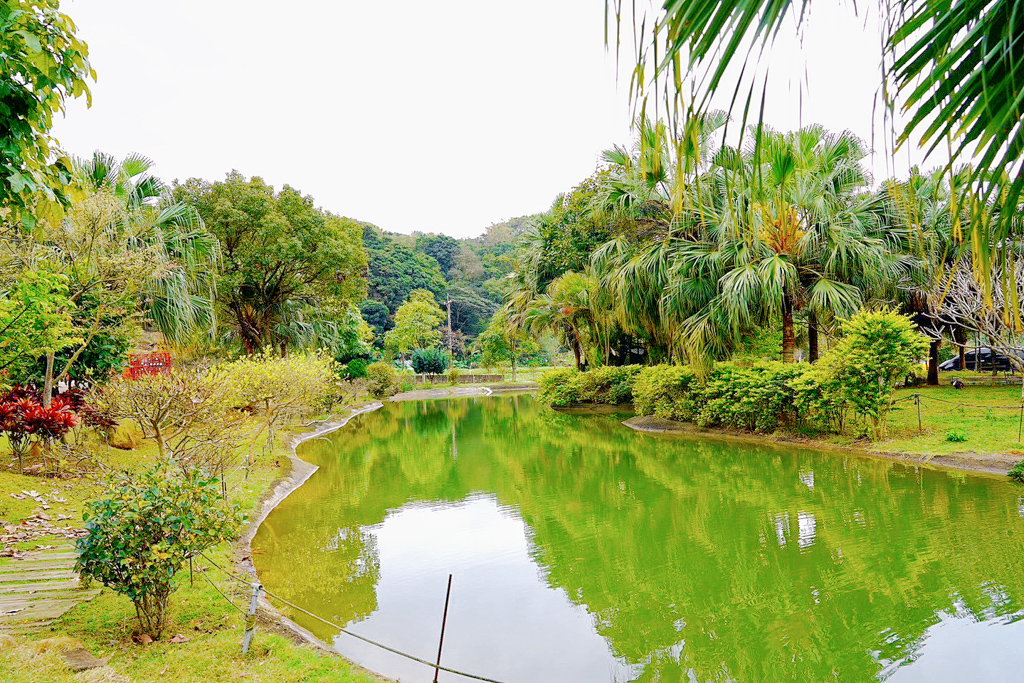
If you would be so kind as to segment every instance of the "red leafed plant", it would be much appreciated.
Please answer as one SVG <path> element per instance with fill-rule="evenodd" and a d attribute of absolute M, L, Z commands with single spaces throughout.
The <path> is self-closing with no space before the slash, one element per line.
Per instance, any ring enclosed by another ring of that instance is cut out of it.
<path fill-rule="evenodd" d="M 64 436 L 78 424 L 79 418 L 67 401 L 58 396 L 54 398 L 49 407 L 45 408 L 31 394 L 17 387 L 0 398 L 0 432 L 6 434 L 14 454 L 18 459 L 20 469 L 24 471 L 24 457 L 33 438 L 39 441 L 51 442 Z"/>

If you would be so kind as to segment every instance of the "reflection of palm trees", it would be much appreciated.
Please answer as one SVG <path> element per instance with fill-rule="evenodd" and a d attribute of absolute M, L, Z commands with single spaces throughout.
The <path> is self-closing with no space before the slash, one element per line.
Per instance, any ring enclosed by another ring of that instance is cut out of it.
<path fill-rule="evenodd" d="M 308 443 L 301 454 L 323 468 L 268 520 L 276 536 L 257 536 L 257 565 L 268 587 L 302 563 L 328 562 L 339 581 L 325 581 L 328 571 L 294 579 L 315 585 L 303 597 L 354 614 L 373 609 L 372 573 L 356 575 L 357 567 L 373 563 L 373 549 L 359 543 L 355 532 L 411 500 L 462 500 L 472 492 L 493 491 L 502 505 L 515 507 L 532 531 L 532 553 L 547 580 L 588 611 L 615 654 L 644 669 L 638 680 L 683 680 L 690 669 L 699 680 L 872 680 L 881 669 L 869 651 L 894 662 L 905 656 L 940 610 L 949 609 L 956 594 L 973 614 L 1019 611 L 1024 593 L 1024 559 L 1015 494 L 1002 482 L 955 481 L 942 472 L 910 470 L 888 462 L 843 458 L 837 455 L 637 435 L 610 417 L 557 414 L 525 398 L 391 404 L 324 442 Z M 331 558 L 295 549 L 338 543 L 340 528 L 351 545 Z M 459 459 L 450 457 L 453 428 L 459 444 Z M 998 601 L 985 591 L 994 582 L 1002 592 Z"/>

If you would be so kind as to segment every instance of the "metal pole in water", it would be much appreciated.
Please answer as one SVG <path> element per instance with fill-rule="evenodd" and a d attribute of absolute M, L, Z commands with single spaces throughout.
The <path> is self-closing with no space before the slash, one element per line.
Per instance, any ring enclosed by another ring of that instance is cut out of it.
<path fill-rule="evenodd" d="M 449 604 L 452 580 L 452 574 L 449 574 L 447 588 L 440 638 L 434 678 L 432 683 L 438 683 L 438 679 L 444 635 L 448 608 Z"/>
<path fill-rule="evenodd" d="M 256 612 L 258 605 L 259 594 L 262 589 L 261 583 L 253 583 L 253 590 L 249 608 L 245 622 L 245 628 L 242 646 L 242 655 L 247 654 L 252 640 L 256 619 Z"/>

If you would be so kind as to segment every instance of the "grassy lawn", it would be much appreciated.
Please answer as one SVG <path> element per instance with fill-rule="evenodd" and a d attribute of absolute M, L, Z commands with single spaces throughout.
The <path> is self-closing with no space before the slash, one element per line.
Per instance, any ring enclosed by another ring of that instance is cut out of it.
<path fill-rule="evenodd" d="M 0 636 L 0 681 L 32 683 L 99 681 L 172 681 L 186 683 L 241 681 L 284 683 L 314 681 L 349 683 L 383 680 L 356 669 L 343 659 L 291 641 L 261 625 L 257 627 L 253 648 L 245 658 L 240 653 L 244 616 L 235 608 L 247 606 L 248 591 L 201 561 L 190 576 L 187 569 L 179 577 L 179 589 L 170 597 L 169 624 L 162 641 L 148 645 L 137 645 L 132 638 L 137 629 L 132 602 L 108 589 L 89 603 L 74 608 L 49 629 L 36 635 L 15 637 L 13 643 Z M 55 520 L 60 513 L 73 516 L 62 524 L 82 526 L 82 504 L 101 490 L 96 478 L 52 479 L 21 475 L 9 470 L 0 470 L 0 518 L 10 525 L 30 515 L 38 505 L 33 499 L 15 500 L 8 493 L 35 490 L 51 501 L 54 494 L 68 503 L 53 503 L 47 513 Z M 279 444 L 273 453 L 260 456 L 248 475 L 239 468 L 227 476 L 230 496 L 248 512 L 253 510 L 268 487 L 285 472 L 287 450 Z M 96 657 L 109 659 L 109 668 L 78 674 L 71 673 L 55 648 L 54 638 L 77 640 Z M 106 463 L 113 468 L 131 468 L 152 461 L 156 454 L 155 444 L 146 442 L 136 451 L 122 451 L 98 446 Z M 208 554 L 221 566 L 231 566 L 235 549 L 226 542 Z M 20 544 L 31 549 L 46 539 Z M 168 642 L 176 634 L 188 639 L 183 642 Z M 234 602 L 229 605 L 218 589 Z"/>
<path fill-rule="evenodd" d="M 983 453 L 1024 451 L 1024 444 L 1017 440 L 1020 421 L 1021 386 L 969 386 L 959 391 L 948 386 L 948 378 L 944 373 L 945 386 L 907 389 L 898 392 L 898 399 L 910 399 L 899 402 L 890 420 L 889 438 L 875 445 L 881 450 L 897 452 L 943 454 L 968 451 Z M 921 394 L 921 421 L 923 430 L 919 433 L 916 402 L 911 398 L 917 393 Z M 967 439 L 961 442 L 946 439 L 957 430 Z"/>

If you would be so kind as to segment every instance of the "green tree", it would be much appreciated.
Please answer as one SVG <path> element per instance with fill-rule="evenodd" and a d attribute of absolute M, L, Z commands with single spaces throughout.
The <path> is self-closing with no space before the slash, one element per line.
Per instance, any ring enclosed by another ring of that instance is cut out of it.
<path fill-rule="evenodd" d="M 59 0 L 0 0 L 0 219 L 4 218 L 5 210 L 12 212 L 7 218 L 32 228 L 40 217 L 55 225 L 59 223 L 69 199 L 68 186 L 72 183 L 71 162 L 59 152 L 56 141 L 49 134 L 55 114 L 63 113 L 65 100 L 85 95 L 91 105 L 87 80 L 96 78 L 88 60 L 88 47 L 75 35 L 76 27 L 68 16 L 59 11 Z"/>
<path fill-rule="evenodd" d="M 440 342 L 441 334 L 437 329 L 446 316 L 438 305 L 431 291 L 418 289 L 411 292 L 408 299 L 398 310 L 395 315 L 395 327 L 385 335 L 385 345 L 403 356 L 413 348 L 433 348 Z"/>
<path fill-rule="evenodd" d="M 363 241 L 368 257 L 368 298 L 383 303 L 392 316 L 415 289 L 430 290 L 438 300 L 443 300 L 446 289 L 446 282 L 436 261 L 426 255 L 409 249 L 371 225 L 363 224 Z M 389 320 L 388 330 L 392 326 Z"/>
<path fill-rule="evenodd" d="M 458 256 L 461 250 L 458 240 L 446 235 L 422 235 L 416 238 L 416 250 L 434 258 L 439 265 L 442 273 L 446 275 L 455 267 Z"/>
<path fill-rule="evenodd" d="M 276 327 L 299 304 L 310 304 L 314 313 L 322 307 L 343 311 L 345 303 L 361 299 L 366 286 L 361 275 L 367 261 L 361 238 L 361 226 L 350 220 L 324 213 L 315 207 L 313 199 L 286 185 L 278 192 L 258 177 L 248 179 L 236 172 L 230 172 L 224 181 L 212 183 L 193 178 L 174 188 L 174 198 L 196 208 L 210 231 L 220 240 L 223 262 L 217 285 L 217 300 L 226 318 L 230 320 L 247 353 L 269 346 L 288 345 L 289 338 Z"/>
<path fill-rule="evenodd" d="M 937 148 L 949 149 L 953 164 L 973 156 L 976 162 L 968 177 L 980 204 L 995 203 L 996 211 L 990 217 L 983 211 L 971 212 L 973 266 L 986 288 L 991 306 L 992 270 L 1014 250 L 1021 231 L 1017 217 L 1024 184 L 1024 97 L 1024 40 L 1024 16 L 1015 0 L 998 0 L 988 3 L 935 3 L 922 0 L 900 0 L 881 8 L 882 89 L 888 106 L 902 108 L 908 114 L 896 141 L 901 144 L 918 142 L 931 151 Z M 751 63 L 737 70 L 739 81 L 728 75 L 737 60 L 746 62 L 761 54 L 792 21 L 801 33 L 811 6 L 810 0 L 774 2 L 770 0 L 699 0 L 687 3 L 665 2 L 655 18 L 643 17 L 632 91 L 645 104 L 649 92 L 665 93 L 667 111 L 689 112 L 706 104 L 715 90 L 748 91 L 743 112 L 757 111 L 756 94 L 769 92 L 766 75 L 763 86 L 743 79 L 759 79 L 764 71 Z M 683 103 L 683 92 L 692 82 L 688 75 L 708 86 L 692 103 Z M 1022 320 L 1012 321 L 1016 331 L 1021 332 Z"/>
<path fill-rule="evenodd" d="M 520 318 L 504 307 L 494 313 L 486 328 L 476 339 L 474 346 L 480 353 L 480 362 L 485 368 L 508 362 L 511 370 L 511 381 L 516 382 L 516 371 L 520 358 L 537 352 L 539 348 L 527 331 Z"/>

